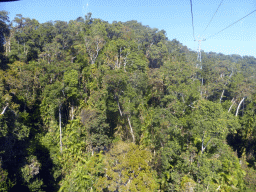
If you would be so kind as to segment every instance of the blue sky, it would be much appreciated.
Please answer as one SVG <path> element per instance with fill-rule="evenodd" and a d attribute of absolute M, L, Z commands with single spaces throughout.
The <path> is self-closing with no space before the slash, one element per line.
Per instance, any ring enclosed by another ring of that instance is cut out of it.
<path fill-rule="evenodd" d="M 5 10 L 10 12 L 9 18 L 13 20 L 16 14 L 21 14 L 25 17 L 33 18 L 37 20 L 41 23 L 52 20 L 52 21 L 59 20 L 66 21 L 73 20 L 80 16 L 84 16 L 88 12 L 92 12 L 92 17 L 101 19 L 111 23 L 114 21 L 123 21 L 136 20 L 144 25 L 148 25 L 153 28 L 164 29 L 167 33 L 167 37 L 171 40 L 175 38 L 184 45 L 193 50 L 197 50 L 197 44 L 193 38 L 193 34 L 190 7 L 190 0 L 161 0 L 157 1 L 149 0 L 134 1 L 130 0 L 99 0 L 95 1 L 91 0 L 54 0 L 56 1 L 48 0 L 41 1 L 35 0 L 23 0 L 16 2 L 4 3 L 0 3 L 0 10 Z M 256 9 L 256 0 L 223 0 L 222 4 L 219 9 L 208 28 L 203 34 L 203 32 L 216 10 L 222 0 L 192 0 L 193 4 L 193 9 L 195 36 L 205 37 L 207 40 L 202 43 L 202 49 L 206 52 L 212 51 L 219 53 L 230 54 L 251 55 L 256 57 L 256 12 L 255 12 L 236 24 L 208 40 L 207 37 L 211 36 Z"/>

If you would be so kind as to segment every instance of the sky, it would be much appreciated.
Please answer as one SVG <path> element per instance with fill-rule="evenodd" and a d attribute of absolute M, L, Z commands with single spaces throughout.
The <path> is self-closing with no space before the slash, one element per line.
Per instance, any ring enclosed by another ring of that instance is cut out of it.
<path fill-rule="evenodd" d="M 124 21 L 136 20 L 144 25 L 148 25 L 152 28 L 156 28 L 165 30 L 169 40 L 176 39 L 184 45 L 193 50 L 197 51 L 198 43 L 194 40 L 193 33 L 191 11 L 190 0 L 143 0 L 139 1 L 131 0 L 99 0 L 95 1 L 91 0 L 46 0 L 42 1 L 34 0 L 22 0 L 20 1 L 0 3 L 0 11 L 4 10 L 9 12 L 10 20 L 13 20 L 16 14 L 21 14 L 25 17 L 38 20 L 41 23 L 58 20 L 67 21 L 73 20 L 90 12 L 92 13 L 92 18 L 99 18 L 110 23 L 114 21 Z M 198 39 L 206 38 L 206 41 L 203 41 L 201 47 L 205 52 L 211 52 L 222 53 L 227 55 L 232 54 L 238 54 L 242 56 L 248 55 L 256 57 L 256 11 L 244 19 L 214 36 L 213 35 L 250 13 L 256 9 L 256 0 L 192 0 L 194 31 L 195 37 Z M 207 29 L 205 29 L 216 11 L 220 3 L 222 3 Z"/>

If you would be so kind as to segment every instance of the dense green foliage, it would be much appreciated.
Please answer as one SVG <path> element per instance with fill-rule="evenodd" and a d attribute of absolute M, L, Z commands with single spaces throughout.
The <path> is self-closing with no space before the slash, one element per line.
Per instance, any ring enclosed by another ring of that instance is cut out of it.
<path fill-rule="evenodd" d="M 10 24 L 7 12 L 3 11 L 0 14 L 0 149 L 0 191 L 8 191 L 18 186 L 25 186 L 31 191 L 247 191 L 256 191 L 256 185 L 256 116 L 256 92 L 255 86 L 256 58 L 248 56 L 230 55 L 202 52 L 202 69 L 197 59 L 197 53 L 188 49 L 176 40 L 168 40 L 164 30 L 153 29 L 135 21 L 110 23 L 90 17 L 92 13 L 68 22 L 59 21 L 40 23 L 36 19 L 25 18 L 19 13 Z"/>

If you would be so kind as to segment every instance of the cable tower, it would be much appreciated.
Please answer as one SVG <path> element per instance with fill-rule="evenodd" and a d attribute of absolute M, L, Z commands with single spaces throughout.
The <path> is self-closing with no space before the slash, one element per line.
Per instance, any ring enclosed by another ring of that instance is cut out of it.
<path fill-rule="evenodd" d="M 195 68 L 200 67 L 200 70 L 202 70 L 201 53 L 201 42 L 203 41 L 207 41 L 205 40 L 215 36 L 223 31 L 228 28 L 232 26 L 243 19 L 255 12 L 256 10 L 253 11 L 248 14 L 235 22 L 231 24 L 225 28 L 215 34 L 210 36 L 207 38 L 203 38 L 201 39 L 199 35 L 198 38 L 195 38 L 194 31 L 193 13 L 192 6 L 192 0 L 190 0 L 191 11 L 192 23 L 193 33 L 194 41 L 197 41 L 198 43 L 198 49 L 197 62 L 198 62 L 196 66 L 197 67 Z M 206 27 L 204 31 L 206 31 L 206 30 L 210 24 L 217 12 L 223 1 L 224 0 L 221 0 L 221 1 L 218 7 L 210 21 Z M 203 76 L 202 79 L 202 85 L 201 85 L 203 88 Z M 201 89 L 201 98 L 202 96 L 202 87 Z M 200 87 L 199 88 L 200 90 Z"/>
<path fill-rule="evenodd" d="M 201 42 L 206 40 L 203 38 L 202 40 L 199 35 L 198 38 L 197 38 L 193 41 L 197 41 L 198 43 L 198 52 L 197 61 L 200 63 L 197 63 L 196 68 L 199 67 L 201 71 L 202 69 L 201 54 Z M 202 93 L 203 81 L 203 76 L 201 79 L 201 95 L 202 97 Z M 200 87 L 199 88 L 200 90 Z"/>
<path fill-rule="evenodd" d="M 201 41 L 205 41 L 205 39 L 200 39 L 200 37 L 199 35 L 197 39 L 196 40 L 194 33 L 194 28 L 193 15 L 192 4 L 192 0 L 190 0 L 191 9 L 192 25 L 193 33 L 194 41 L 197 41 L 198 43 L 198 52 L 197 61 L 201 62 L 200 63 L 199 65 L 199 62 L 196 66 L 196 68 L 198 67 L 202 70 L 201 55 Z M 202 79 L 202 85 L 203 87 L 203 77 Z M 202 95 L 202 88 L 201 89 L 201 97 Z M 200 86 L 199 89 L 200 91 Z"/>
<path fill-rule="evenodd" d="M 200 63 L 200 67 L 202 70 L 201 59 L 201 42 L 207 40 L 203 38 L 204 39 L 200 39 L 200 36 L 197 36 L 199 37 L 194 40 L 195 41 L 199 42 L 198 43 L 198 52 L 197 61 L 201 62 Z"/>

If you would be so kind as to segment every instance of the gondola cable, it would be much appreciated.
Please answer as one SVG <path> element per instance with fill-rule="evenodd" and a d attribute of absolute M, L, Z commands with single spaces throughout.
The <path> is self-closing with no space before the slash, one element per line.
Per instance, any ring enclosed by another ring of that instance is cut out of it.
<path fill-rule="evenodd" d="M 219 5 L 217 9 L 212 17 L 210 21 L 206 27 L 203 32 L 205 32 L 208 27 L 212 21 L 217 12 L 223 1 L 224 0 L 222 0 Z"/>
<path fill-rule="evenodd" d="M 215 34 L 211 36 L 210 36 L 207 38 L 205 40 L 213 37 L 220 33 L 228 28 L 232 26 L 243 19 L 255 12 L 256 10 L 255 10 L 251 12 L 245 16 L 233 23 L 228 26 Z"/>
<path fill-rule="evenodd" d="M 192 21 L 193 35 L 195 41 L 194 29 L 193 16 L 192 4 L 192 0 L 190 0 L 191 10 Z"/>

